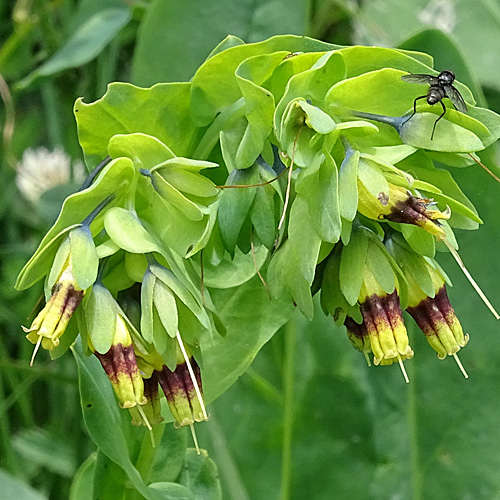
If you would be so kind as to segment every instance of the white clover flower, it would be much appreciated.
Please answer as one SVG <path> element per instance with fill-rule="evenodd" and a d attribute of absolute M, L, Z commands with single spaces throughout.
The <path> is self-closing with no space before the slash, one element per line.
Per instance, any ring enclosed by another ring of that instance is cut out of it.
<path fill-rule="evenodd" d="M 17 168 L 16 184 L 22 195 L 28 200 L 33 203 L 37 202 L 43 193 L 59 185 L 67 184 L 71 179 L 80 182 L 84 180 L 86 174 L 83 162 L 78 160 L 73 163 L 73 167 L 71 170 L 71 159 L 60 147 L 50 152 L 46 147 L 33 148 L 26 149 L 23 154 L 22 161 L 18 163 Z"/>

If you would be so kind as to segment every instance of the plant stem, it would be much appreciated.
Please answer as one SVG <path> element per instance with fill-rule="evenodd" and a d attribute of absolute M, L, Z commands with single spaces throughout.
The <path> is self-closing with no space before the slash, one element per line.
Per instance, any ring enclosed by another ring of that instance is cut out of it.
<path fill-rule="evenodd" d="M 41 91 L 46 120 L 45 121 L 49 142 L 52 148 L 63 145 L 63 139 L 62 135 L 61 124 L 59 120 L 60 112 L 59 104 L 55 87 L 53 81 L 49 81 L 42 86 Z"/>
<path fill-rule="evenodd" d="M 411 383 L 408 387 L 408 415 L 407 413 L 410 442 L 411 455 L 410 460 L 411 466 L 412 492 L 412 500 L 421 500 L 424 498 L 422 494 L 422 479 L 420 465 L 419 443 L 418 434 L 418 421 L 417 408 L 418 390 L 417 383 L 418 383 L 415 371 L 415 363 L 409 363 L 408 368 L 410 373 Z"/>
<path fill-rule="evenodd" d="M 284 387 L 283 437 L 282 452 L 281 492 L 281 500 L 289 500 L 291 487 L 292 448 L 294 413 L 294 379 L 295 357 L 295 343 L 296 339 L 295 328 L 295 322 L 291 320 L 285 325 L 284 332 L 284 367 L 283 371 Z"/>
<path fill-rule="evenodd" d="M 225 488 L 228 494 L 228 498 L 235 500 L 250 500 L 250 498 L 235 461 L 226 437 L 212 406 L 210 419 L 205 426 L 212 442 L 212 446 L 215 453 L 214 458 L 217 464 L 220 475 Z"/>

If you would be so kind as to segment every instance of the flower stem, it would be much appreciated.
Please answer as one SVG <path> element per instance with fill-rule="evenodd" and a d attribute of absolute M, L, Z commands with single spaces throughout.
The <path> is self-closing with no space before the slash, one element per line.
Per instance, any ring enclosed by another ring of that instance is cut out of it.
<path fill-rule="evenodd" d="M 291 485 L 292 449 L 294 413 L 294 377 L 295 355 L 295 322 L 291 320 L 286 325 L 284 331 L 284 367 L 283 371 L 284 387 L 283 437 L 282 452 L 281 493 L 281 500 L 290 500 Z"/>

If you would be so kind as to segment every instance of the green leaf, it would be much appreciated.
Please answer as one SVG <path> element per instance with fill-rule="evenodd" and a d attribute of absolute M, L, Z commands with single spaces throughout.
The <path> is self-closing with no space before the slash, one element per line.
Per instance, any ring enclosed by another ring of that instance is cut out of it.
<path fill-rule="evenodd" d="M 17 85 L 21 89 L 25 89 L 42 76 L 49 76 L 67 69 L 81 66 L 95 58 L 129 21 L 131 17 L 130 7 L 122 7 L 102 10 L 86 20 L 63 46 L 37 69 Z"/>
<path fill-rule="evenodd" d="M 277 71 L 277 75 L 273 77 L 273 80 L 282 80 L 286 87 L 284 94 L 278 104 L 274 119 L 274 125 L 277 130 L 280 130 L 280 123 L 282 122 L 285 110 L 291 101 L 300 98 L 309 102 L 315 106 L 324 107 L 324 98 L 328 90 L 331 86 L 344 78 L 346 70 L 344 61 L 339 52 L 330 51 L 323 55 L 319 54 L 303 54 L 296 57 L 289 58 L 282 63 L 281 71 Z M 296 61 L 300 61 L 304 64 L 309 60 L 308 66 L 303 70 L 295 69 L 293 65 Z M 291 65 L 295 72 L 285 73 L 284 68 L 288 69 Z M 276 82 L 271 81 L 271 85 L 276 85 Z"/>
<path fill-rule="evenodd" d="M 21 480 L 7 473 L 4 469 L 0 469 L 0 484 L 2 488 L 2 495 L 5 500 L 47 500 L 47 497 L 33 489 L 27 484 Z"/>
<path fill-rule="evenodd" d="M 95 165 L 108 154 L 108 143 L 113 136 L 119 134 L 141 133 L 156 137 L 178 156 L 189 156 L 199 140 L 200 132 L 190 119 L 190 99 L 191 83 L 160 83 L 148 89 L 140 88 L 127 83 L 114 83 L 110 84 L 105 95 L 96 102 L 87 105 L 81 98 L 75 102 L 74 111 L 78 128 L 79 142 L 89 162 Z"/>
<path fill-rule="evenodd" d="M 368 240 L 361 228 L 353 231 L 348 245 L 343 247 L 340 263 L 339 277 L 340 283 L 340 287 L 345 298 L 350 305 L 354 305 L 357 303 L 363 281 L 363 275 L 367 253 L 368 244 Z"/>
<path fill-rule="evenodd" d="M 309 209 L 309 215 L 320 238 L 325 241 L 335 243 L 339 240 L 341 231 L 341 223 L 339 203 L 339 183 L 337 167 L 334 160 L 328 152 L 324 150 L 324 155 L 323 160 L 317 169 L 313 165 L 301 171 L 297 179 L 296 186 L 296 192 L 300 194 L 306 201 Z"/>
<path fill-rule="evenodd" d="M 96 453 L 92 453 L 82 464 L 76 473 L 72 482 L 69 496 L 69 500 L 93 500 L 93 479 L 96 460 Z"/>
<path fill-rule="evenodd" d="M 157 450 L 151 467 L 150 478 L 150 483 L 155 483 L 165 481 L 175 481 L 177 478 L 184 464 L 184 459 L 188 441 L 187 433 L 185 428 L 176 429 L 173 425 L 163 424 L 164 429 L 160 443 L 157 443 Z"/>
<path fill-rule="evenodd" d="M 317 107 L 308 104 L 304 98 L 297 98 L 289 102 L 283 114 L 283 119 L 280 123 L 276 123 L 276 128 L 275 132 L 280 143 L 280 147 L 293 160 L 295 164 L 301 167 L 306 167 L 318 160 L 321 149 L 322 135 L 328 134 L 336 128 L 336 124 L 330 116 Z"/>
<path fill-rule="evenodd" d="M 398 69 L 413 73 L 428 73 L 433 63 L 433 58 L 425 54 L 416 52 L 404 51 L 398 49 L 370 46 L 353 46 L 343 48 L 338 50 L 338 54 L 342 56 L 346 69 L 346 78 L 350 78 L 382 68 L 389 68 Z"/>
<path fill-rule="evenodd" d="M 54 224 L 44 237 L 34 254 L 22 270 L 15 285 L 17 289 L 25 289 L 38 281 L 48 272 L 60 241 L 63 235 L 73 228 L 78 226 L 97 206 L 110 196 L 118 196 L 110 201 L 106 208 L 113 206 L 120 199 L 120 195 L 132 180 L 134 174 L 133 163 L 128 159 L 122 158 L 113 161 L 108 164 L 89 188 L 70 196 L 65 200 L 58 218 Z M 91 231 L 99 232 L 102 226 L 102 214 L 99 214 L 91 226 Z"/>
<path fill-rule="evenodd" d="M 192 100 L 193 118 L 198 126 L 206 126 L 213 120 L 217 113 L 235 102 L 241 97 L 240 90 L 236 81 L 235 72 L 240 63 L 250 57 L 279 51 L 298 52 L 320 52 L 334 49 L 338 46 L 303 37 L 287 35 L 273 37 L 261 42 L 236 46 L 219 53 L 207 60 L 197 71 L 192 80 Z"/>
<path fill-rule="evenodd" d="M 114 337 L 118 308 L 116 303 L 108 289 L 98 283 L 95 283 L 85 304 L 85 317 L 88 330 L 93 346 L 99 353 L 103 354 L 109 351 Z"/>
<path fill-rule="evenodd" d="M 225 188 L 220 198 L 218 213 L 218 221 L 221 237 L 225 247 L 231 254 L 234 254 L 236 243 L 244 222 L 249 212 L 255 197 L 257 188 L 253 187 L 243 187 L 239 188 Z M 243 170 L 236 169 L 232 171 L 227 180 L 226 185 L 246 186 L 258 183 L 258 170 L 256 166 Z"/>
<path fill-rule="evenodd" d="M 158 500 L 195 500 L 196 498 L 191 491 L 181 484 L 176 483 L 160 482 L 149 484 L 149 487 L 159 494 Z"/>
<path fill-rule="evenodd" d="M 134 213 L 122 207 L 114 207 L 107 211 L 104 218 L 104 226 L 107 233 L 114 243 L 127 252 L 140 253 L 161 252 L 161 248 L 158 243 L 155 237 L 151 235 Z"/>
<path fill-rule="evenodd" d="M 204 285 L 210 288 L 223 288 L 223 289 L 236 287 L 248 281 L 256 274 L 257 270 L 251 253 L 243 254 L 237 247 L 231 260 L 227 254 L 217 265 L 213 265 L 205 260 L 203 262 Z M 255 253 L 256 264 L 259 269 L 267 259 L 268 253 L 265 247 L 261 246 Z"/>
<path fill-rule="evenodd" d="M 432 131 L 438 115 L 433 113 L 419 112 L 413 118 L 402 125 L 400 135 L 403 142 L 417 148 L 427 149 L 435 151 L 454 152 L 460 153 L 478 151 L 484 149 L 484 144 L 476 134 L 467 129 L 448 120 L 457 112 L 450 109 L 436 127 L 435 134 L 431 140 Z M 472 123 L 469 117 L 468 124 Z"/>
<path fill-rule="evenodd" d="M 180 475 L 179 482 L 187 487 L 194 494 L 194 498 L 198 500 L 222 500 L 222 493 L 216 465 L 210 458 L 205 450 L 200 450 L 200 454 L 193 448 L 186 450 L 185 463 Z"/>
<path fill-rule="evenodd" d="M 90 499 L 94 500 L 97 498 L 104 500 L 113 500 L 122 496 L 123 496 L 127 488 L 125 484 L 127 481 L 127 477 L 123 469 L 111 460 L 98 448 L 96 462 L 94 467 L 93 488 L 93 495 Z"/>
<path fill-rule="evenodd" d="M 245 103 L 245 124 L 239 127 L 240 131 L 239 138 L 232 137 L 232 144 L 238 146 L 230 153 L 226 145 L 226 159 L 228 152 L 232 157 L 230 164 L 233 168 L 244 169 L 250 167 L 261 153 L 265 143 L 272 130 L 275 105 L 273 95 L 261 86 L 264 81 L 268 79 L 274 69 L 282 60 L 286 52 L 259 55 L 247 59 L 240 64 L 235 73 L 238 85 Z M 224 141 L 225 130 L 221 134 L 221 142 Z"/>
<path fill-rule="evenodd" d="M 216 308 L 219 313 L 224 324 L 227 328 L 227 335 L 223 337 L 216 336 L 213 340 L 201 338 L 201 348 L 203 355 L 203 387 L 206 400 L 209 403 L 225 392 L 246 370 L 261 348 L 290 317 L 293 311 L 292 303 L 288 300 L 277 300 L 269 301 L 269 295 L 257 276 L 238 287 L 225 289 L 212 289 L 211 294 Z M 254 313 L 258 310 L 259 314 Z"/>
<path fill-rule="evenodd" d="M 274 297 L 290 296 L 300 310 L 306 317 L 311 318 L 313 313 L 313 306 L 311 292 L 311 288 L 321 245 L 321 240 L 314 228 L 306 201 L 298 194 L 291 206 L 287 240 L 274 254 L 270 262 L 267 274 L 269 288 Z"/>

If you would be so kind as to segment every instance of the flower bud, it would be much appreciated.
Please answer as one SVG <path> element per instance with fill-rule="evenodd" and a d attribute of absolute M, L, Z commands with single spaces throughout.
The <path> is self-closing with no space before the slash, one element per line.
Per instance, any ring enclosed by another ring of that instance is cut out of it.
<path fill-rule="evenodd" d="M 187 363 L 179 352 L 177 365 L 174 371 L 171 371 L 165 364 L 161 371 L 156 372 L 160 386 L 161 386 L 165 395 L 171 412 L 179 427 L 189 425 L 195 422 L 200 422 L 208 419 L 205 411 L 204 402 L 199 399 L 195 384 L 195 381 L 200 392 L 199 395 L 203 398 L 201 376 L 200 369 L 194 358 L 190 355 L 189 362 L 195 376 L 194 382 L 192 378 Z"/>

